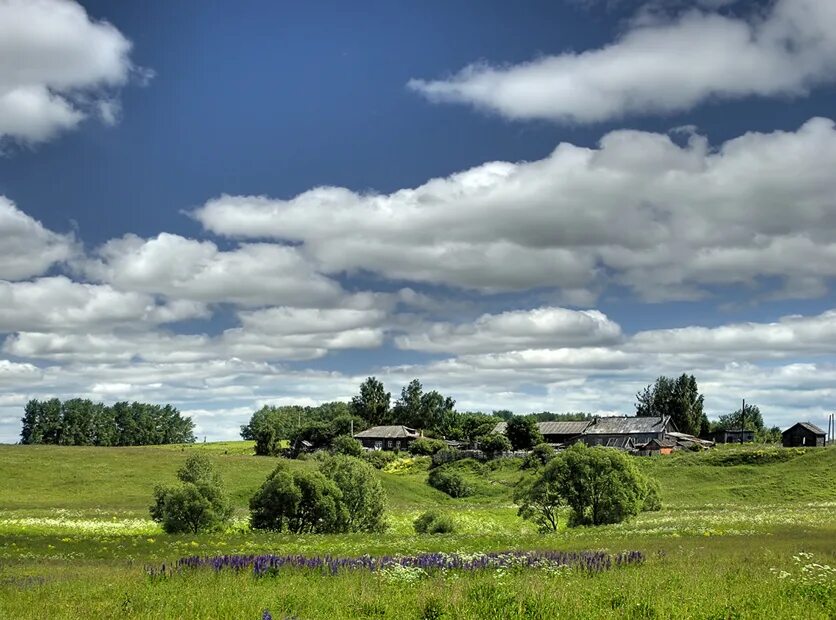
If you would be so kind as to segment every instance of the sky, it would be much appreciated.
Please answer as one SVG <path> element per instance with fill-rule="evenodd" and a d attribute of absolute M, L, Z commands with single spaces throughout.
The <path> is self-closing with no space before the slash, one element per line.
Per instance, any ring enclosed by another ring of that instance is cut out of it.
<path fill-rule="evenodd" d="M 824 427 L 836 400 L 836 2 L 817 0 L 636 0 L 353 2 L 121 2 L 58 0 L 0 0 L 0 442 L 17 442 L 23 406 L 30 398 L 84 397 L 108 403 L 127 400 L 173 404 L 194 420 L 199 439 L 234 439 L 253 411 L 265 404 L 307 404 L 349 399 L 368 375 L 380 377 L 394 398 L 412 378 L 455 398 L 459 411 L 634 413 L 635 393 L 661 375 L 695 374 L 710 418 L 734 411 L 742 400 L 758 405 L 768 426 L 810 421 Z"/>

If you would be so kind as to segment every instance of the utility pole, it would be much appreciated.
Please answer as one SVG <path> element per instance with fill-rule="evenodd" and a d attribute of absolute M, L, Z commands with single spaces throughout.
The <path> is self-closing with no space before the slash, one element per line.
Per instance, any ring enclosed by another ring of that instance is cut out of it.
<path fill-rule="evenodd" d="M 350 421 L 350 434 L 353 439 L 354 434 L 353 429 L 354 424 L 353 423 L 353 418 L 351 418 Z"/>

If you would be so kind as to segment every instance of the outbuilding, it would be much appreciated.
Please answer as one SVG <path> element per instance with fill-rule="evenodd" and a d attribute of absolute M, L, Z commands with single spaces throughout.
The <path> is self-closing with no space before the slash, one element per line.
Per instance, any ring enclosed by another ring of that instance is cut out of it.
<path fill-rule="evenodd" d="M 744 429 L 724 429 L 713 432 L 713 439 L 717 444 L 722 443 L 726 444 L 731 443 L 747 443 L 754 442 L 755 438 L 755 434 L 754 430 Z"/>
<path fill-rule="evenodd" d="M 824 447 L 826 444 L 826 434 L 824 430 L 809 422 L 799 422 L 789 428 L 782 433 L 782 443 L 784 447 Z"/>

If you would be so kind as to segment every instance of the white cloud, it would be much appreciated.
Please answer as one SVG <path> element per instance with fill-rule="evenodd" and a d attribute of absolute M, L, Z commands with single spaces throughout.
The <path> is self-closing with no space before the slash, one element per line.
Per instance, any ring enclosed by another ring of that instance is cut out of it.
<path fill-rule="evenodd" d="M 594 310 L 578 311 L 555 307 L 545 307 L 532 310 L 511 311 L 493 315 L 485 314 L 472 323 L 458 324 L 446 322 L 420 325 L 412 333 L 396 338 L 399 348 L 431 352 L 448 352 L 460 355 L 474 353 L 512 351 L 531 348 L 575 347 L 617 343 L 621 338 L 621 328 L 601 312 Z"/>
<path fill-rule="evenodd" d="M 40 223 L 18 209 L 12 201 L 0 194 L 0 279 L 13 280 L 23 279 L 42 274 L 54 264 L 70 259 L 77 251 L 73 235 L 61 235 L 48 230 Z"/>
<path fill-rule="evenodd" d="M 109 112 L 105 113 L 100 104 L 113 100 L 101 92 L 115 88 L 127 82 L 132 66 L 128 56 L 132 44 L 113 26 L 107 22 L 91 20 L 82 6 L 72 0 L 0 0 L 0 138 L 7 137 L 29 143 L 46 141 L 62 131 L 74 128 L 87 116 L 90 102 L 104 114 L 105 120 L 114 120 L 112 104 Z"/>
<path fill-rule="evenodd" d="M 118 291 L 107 285 L 94 285 L 75 282 L 63 276 L 36 279 L 31 282 L 8 282 L 0 280 L 0 333 L 6 332 L 47 330 L 64 333 L 89 330 L 98 331 L 110 330 L 117 326 L 139 328 L 143 325 L 153 325 L 207 316 L 206 308 L 201 304 L 185 301 L 175 301 L 168 303 L 159 303 L 150 295 Z"/>
<path fill-rule="evenodd" d="M 828 0 L 777 0 L 764 18 L 757 11 L 748 20 L 695 10 L 687 11 L 672 19 L 643 12 L 617 41 L 603 48 L 543 57 L 522 64 L 507 66 L 471 65 L 449 79 L 434 81 L 412 79 L 408 86 L 435 102 L 467 103 L 516 119 L 538 118 L 586 124 L 614 119 L 630 114 L 667 113 L 686 110 L 708 100 L 763 96 L 803 95 L 814 85 L 832 82 L 836 73 L 836 4 Z"/>
<path fill-rule="evenodd" d="M 378 310 L 271 308 L 250 312 L 239 312 L 240 327 L 229 328 L 218 334 L 180 334 L 153 330 L 150 326 L 127 330 L 116 322 L 131 321 L 131 312 L 142 312 L 142 306 L 99 317 L 89 308 L 108 300 L 104 294 L 85 307 L 77 324 L 71 324 L 60 310 L 49 316 L 32 319 L 32 325 L 8 337 L 3 346 L 3 351 L 17 357 L 67 363 L 127 363 L 132 361 L 155 363 L 186 363 L 217 360 L 271 361 L 309 360 L 322 357 L 332 350 L 379 347 L 383 341 L 386 312 Z M 157 317 L 157 308 L 146 310 L 152 319 Z"/>
<path fill-rule="evenodd" d="M 680 146 L 667 135 L 634 131 L 615 131 L 604 136 L 597 150 L 561 143 L 547 159 L 522 163 L 493 162 L 388 195 L 358 194 L 343 188 L 316 188 L 287 200 L 241 196 L 222 196 L 208 202 L 193 215 L 210 231 L 234 237 L 275 238 L 299 244 L 294 249 L 327 273 L 370 271 L 386 277 L 490 291 L 504 291 L 558 287 L 570 297 L 589 304 L 602 285 L 616 283 L 629 286 L 646 299 L 659 300 L 705 296 L 707 285 L 756 284 L 761 276 L 807 282 L 791 294 L 822 291 L 818 284 L 836 276 L 836 176 L 836 129 L 829 119 L 812 119 L 796 132 L 748 133 L 713 149 L 697 134 Z"/>
<path fill-rule="evenodd" d="M 316 272 L 296 248 L 274 244 L 248 244 L 229 251 L 222 251 L 211 241 L 200 241 L 163 233 L 147 240 L 131 235 L 109 241 L 96 251 L 96 258 L 84 261 L 80 268 L 90 277 L 125 290 L 165 295 L 175 298 L 210 303 L 230 303 L 248 306 L 269 305 L 286 305 L 305 306 L 332 305 L 340 301 L 344 293 L 338 284 Z"/>

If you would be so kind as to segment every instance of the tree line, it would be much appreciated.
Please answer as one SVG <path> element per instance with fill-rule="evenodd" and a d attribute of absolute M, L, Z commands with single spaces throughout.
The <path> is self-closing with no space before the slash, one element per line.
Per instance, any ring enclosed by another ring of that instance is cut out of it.
<path fill-rule="evenodd" d="M 47 400 L 32 399 L 25 406 L 22 421 L 21 444 L 45 444 L 99 446 L 125 446 L 152 445 L 194 442 L 194 424 L 190 418 L 183 417 L 174 406 L 132 402 L 120 402 L 110 405 L 77 398 L 63 401 L 55 398 Z"/>

